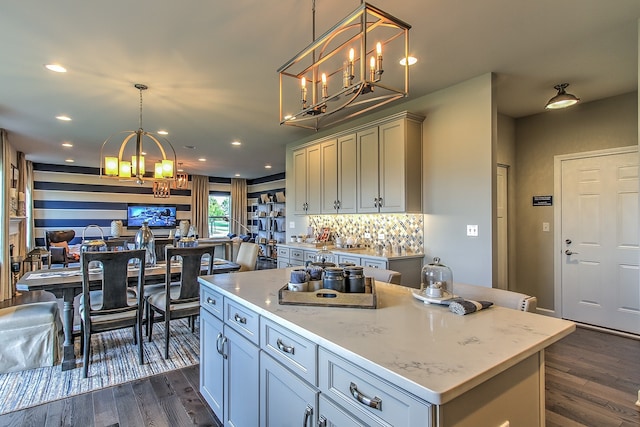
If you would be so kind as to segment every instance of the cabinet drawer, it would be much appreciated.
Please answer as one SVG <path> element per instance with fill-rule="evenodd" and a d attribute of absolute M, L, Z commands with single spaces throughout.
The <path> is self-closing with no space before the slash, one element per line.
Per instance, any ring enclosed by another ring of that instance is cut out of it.
<path fill-rule="evenodd" d="M 370 267 L 374 268 L 387 269 L 387 262 L 382 260 L 367 258 L 362 258 L 362 266 Z"/>
<path fill-rule="evenodd" d="M 307 262 L 305 261 L 315 262 L 315 256 L 317 253 L 317 251 L 306 251 L 305 249 L 304 254 L 304 261 Z"/>
<path fill-rule="evenodd" d="M 289 258 L 290 256 L 290 249 L 286 247 L 282 247 L 278 246 L 277 248 L 277 252 L 278 258 Z"/>
<path fill-rule="evenodd" d="M 348 255 L 339 255 L 339 263 L 352 263 L 356 265 L 357 266 L 361 265 L 361 259 L 362 258 Z"/>
<path fill-rule="evenodd" d="M 291 260 L 295 260 L 303 262 L 304 260 L 304 251 L 299 249 L 290 249 L 290 256 L 289 256 Z"/>
<path fill-rule="evenodd" d="M 205 309 L 216 317 L 221 320 L 223 319 L 223 299 L 222 295 L 215 291 L 205 286 L 201 286 L 200 297 L 200 303 L 201 307 Z"/>
<path fill-rule="evenodd" d="M 318 352 L 319 374 L 319 388 L 321 393 L 325 393 L 333 400 L 343 406 L 370 425 L 389 425 L 398 426 L 431 425 L 432 413 L 431 405 L 371 373 L 320 347 Z"/>
<path fill-rule="evenodd" d="M 317 366 L 316 356 L 317 352 L 317 345 L 294 332 L 263 317 L 261 320 L 261 348 L 275 359 L 299 375 L 309 383 L 315 385 L 317 384 L 316 374 Z"/>
<path fill-rule="evenodd" d="M 225 298 L 224 322 L 250 341 L 259 346 L 259 315 L 251 310 L 244 307 L 227 298 Z"/>

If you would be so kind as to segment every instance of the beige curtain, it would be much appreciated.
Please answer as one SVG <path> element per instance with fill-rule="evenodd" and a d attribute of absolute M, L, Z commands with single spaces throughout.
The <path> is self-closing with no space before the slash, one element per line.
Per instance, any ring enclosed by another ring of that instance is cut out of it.
<path fill-rule="evenodd" d="M 0 212 L 2 212 L 2 218 L 0 238 L 0 301 L 10 299 L 14 293 L 11 277 L 10 264 L 9 239 L 9 226 L 10 224 L 8 212 L 9 208 L 9 194 L 11 175 L 11 149 L 7 137 L 7 133 L 5 129 L 0 129 L 0 142 L 1 146 L 0 155 L 0 168 L 1 172 L 0 183 Z"/>
<path fill-rule="evenodd" d="M 24 186 L 26 210 L 26 240 L 27 252 L 35 248 L 35 230 L 33 210 L 33 201 L 34 181 L 33 162 L 29 161 L 25 161 L 25 182 Z"/>
<path fill-rule="evenodd" d="M 250 234 L 248 231 L 246 226 L 247 222 L 247 186 L 246 179 L 232 178 L 231 181 L 231 232 L 237 234 Z"/>
<path fill-rule="evenodd" d="M 191 194 L 191 224 L 195 226 L 199 238 L 205 238 L 209 237 L 208 211 L 209 201 L 209 184 L 208 177 L 205 176 L 193 175 Z"/>

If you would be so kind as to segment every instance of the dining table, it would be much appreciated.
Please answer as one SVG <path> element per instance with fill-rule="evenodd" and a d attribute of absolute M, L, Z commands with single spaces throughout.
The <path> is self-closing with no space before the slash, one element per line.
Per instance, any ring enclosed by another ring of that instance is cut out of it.
<path fill-rule="evenodd" d="M 62 362 L 61 370 L 65 371 L 76 367 L 76 360 L 74 348 L 74 300 L 76 296 L 82 293 L 82 273 L 80 267 L 66 267 L 68 268 L 40 269 L 27 272 L 16 282 L 16 290 L 21 291 L 48 291 L 52 293 L 58 298 L 62 298 L 63 302 L 62 316 L 64 335 Z M 152 266 L 145 266 L 145 277 L 144 284 L 163 283 L 166 272 L 166 262 L 159 262 Z M 226 273 L 240 270 L 240 265 L 227 260 L 215 258 L 213 261 L 212 274 Z M 102 278 L 102 268 L 92 268 L 90 272 L 90 280 L 95 283 L 96 288 L 99 288 Z M 171 261 L 171 274 L 178 276 L 181 270 L 181 262 Z M 129 268 L 129 275 L 134 280 L 138 273 L 138 268 L 132 264 Z M 207 271 L 208 261 L 204 261 L 203 266 L 203 272 Z"/>

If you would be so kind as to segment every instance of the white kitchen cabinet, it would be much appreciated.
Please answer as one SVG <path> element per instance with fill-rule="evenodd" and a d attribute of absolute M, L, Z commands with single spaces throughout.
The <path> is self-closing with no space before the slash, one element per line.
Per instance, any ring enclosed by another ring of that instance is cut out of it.
<path fill-rule="evenodd" d="M 327 398 L 324 394 L 320 394 L 319 398 L 318 417 L 318 427 L 368 427 L 368 424 L 358 419 L 352 414 Z"/>
<path fill-rule="evenodd" d="M 322 183 L 321 189 L 322 193 L 322 205 L 321 214 L 345 213 L 344 214 L 356 213 L 357 194 L 356 167 L 356 137 L 355 133 L 328 140 L 321 143 Z"/>
<path fill-rule="evenodd" d="M 381 125 L 358 131 L 356 135 L 357 149 L 357 213 L 386 213 L 421 212 L 422 208 L 422 147 L 422 118 L 408 115 L 379 124 Z"/>
<path fill-rule="evenodd" d="M 293 210 L 294 214 L 317 214 L 321 212 L 321 153 L 320 144 L 316 144 L 311 146 L 299 149 L 293 151 L 293 200 L 294 206 Z"/>
<path fill-rule="evenodd" d="M 246 308 L 225 300 L 217 293 L 209 289 L 202 289 L 201 294 L 201 328 L 200 332 L 201 350 L 200 391 L 218 418 L 227 426 L 258 425 L 259 415 L 257 404 L 247 405 L 247 402 L 259 402 L 259 378 L 258 315 Z"/>
<path fill-rule="evenodd" d="M 317 426 L 316 422 L 318 402 L 318 390 L 280 364 L 265 352 L 260 353 L 260 423 L 255 425 L 266 427 L 308 427 Z"/>

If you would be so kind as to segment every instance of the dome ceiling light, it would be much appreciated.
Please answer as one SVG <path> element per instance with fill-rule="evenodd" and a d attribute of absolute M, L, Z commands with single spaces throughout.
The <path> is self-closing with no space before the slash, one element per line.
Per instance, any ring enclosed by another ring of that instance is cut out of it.
<path fill-rule="evenodd" d="M 576 104 L 581 100 L 574 95 L 566 93 L 565 89 L 570 85 L 567 83 L 564 83 L 553 86 L 558 91 L 557 95 L 551 98 L 546 104 L 545 109 L 551 110 L 562 109 L 572 106 Z"/>

